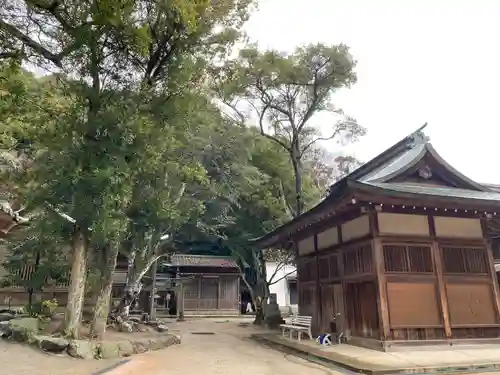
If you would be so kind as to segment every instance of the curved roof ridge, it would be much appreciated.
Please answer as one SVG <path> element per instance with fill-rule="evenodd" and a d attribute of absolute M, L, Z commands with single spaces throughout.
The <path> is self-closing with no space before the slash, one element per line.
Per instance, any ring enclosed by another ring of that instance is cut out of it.
<path fill-rule="evenodd" d="M 390 160 L 411 148 L 427 142 L 429 140 L 422 131 L 428 124 L 426 123 L 417 129 L 379 154 L 357 168 L 333 184 L 331 188 L 344 179 L 361 179 L 366 175 L 373 172 L 376 169 L 381 167 Z"/>
<path fill-rule="evenodd" d="M 438 153 L 430 143 L 427 143 L 425 147 L 430 154 L 444 167 L 451 173 L 459 178 L 479 191 L 489 192 L 494 191 L 489 188 L 474 181 L 460 172 L 451 165 L 438 154 Z"/>
<path fill-rule="evenodd" d="M 367 182 L 385 182 L 405 171 L 412 167 L 422 159 L 426 153 L 426 143 L 420 143 L 395 157 L 386 164 L 359 179 L 360 181 Z"/>

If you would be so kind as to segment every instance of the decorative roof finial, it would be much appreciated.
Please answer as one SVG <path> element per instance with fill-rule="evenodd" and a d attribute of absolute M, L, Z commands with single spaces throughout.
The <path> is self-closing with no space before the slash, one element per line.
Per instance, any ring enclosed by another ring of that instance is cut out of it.
<path fill-rule="evenodd" d="M 426 143 L 431 139 L 423 133 L 423 129 L 429 124 L 427 122 L 415 131 L 409 136 L 410 140 L 410 146 L 412 147 Z"/>

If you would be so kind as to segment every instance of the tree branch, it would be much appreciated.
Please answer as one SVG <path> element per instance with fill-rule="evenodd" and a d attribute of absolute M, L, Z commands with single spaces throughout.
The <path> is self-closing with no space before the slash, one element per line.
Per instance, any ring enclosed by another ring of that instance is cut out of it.
<path fill-rule="evenodd" d="M 10 51 L 8 52 L 1 52 L 0 55 L 0 59 L 3 59 L 16 58 L 24 56 L 24 54 L 20 51 Z"/>
<path fill-rule="evenodd" d="M 265 113 L 269 107 L 268 105 L 264 105 L 266 106 L 263 108 L 259 117 L 259 121 L 260 131 L 261 135 L 275 142 L 289 152 L 291 152 L 291 148 L 278 138 L 269 134 L 265 132 L 264 127 L 264 119 Z"/>
<path fill-rule="evenodd" d="M 309 107 L 305 113 L 298 127 L 299 132 L 301 131 L 307 122 L 313 114 L 316 108 L 318 102 L 320 102 L 324 97 L 324 96 L 328 94 L 327 90 L 322 96 L 318 92 L 319 85 L 318 80 L 318 72 L 328 64 L 331 60 L 331 58 L 327 58 L 314 72 L 313 85 L 313 98 L 311 103 Z M 333 69 L 332 74 L 334 73 L 335 69 Z"/>
<path fill-rule="evenodd" d="M 19 40 L 39 54 L 56 65 L 57 67 L 61 67 L 61 61 L 63 56 L 59 54 L 55 54 L 51 52 L 35 41 L 23 33 L 15 27 L 6 22 L 0 18 L 0 29 L 2 29 Z"/>
<path fill-rule="evenodd" d="M 330 140 L 336 137 L 340 132 L 340 130 L 338 129 L 334 131 L 334 132 L 331 136 L 325 137 L 321 137 L 315 138 L 305 145 L 302 149 L 300 153 L 300 158 L 302 158 L 302 157 L 309 148 L 317 142 L 320 141 L 325 141 Z"/>
<path fill-rule="evenodd" d="M 287 273 L 283 276 L 280 278 L 276 280 L 271 283 L 268 283 L 269 287 L 271 285 L 273 285 L 286 278 L 290 275 L 296 272 L 296 270 L 292 270 L 294 271 L 291 271 Z"/>
<path fill-rule="evenodd" d="M 272 284 L 274 278 L 280 270 L 284 268 L 286 264 L 285 262 L 280 262 L 276 267 L 273 273 L 267 282 L 268 282 L 269 285 L 273 285 Z"/>
<path fill-rule="evenodd" d="M 239 119 L 239 125 L 244 125 L 245 123 L 245 117 L 241 111 L 236 108 L 236 105 L 234 105 L 227 101 L 219 97 L 220 102 L 230 108 L 232 110 L 233 110 L 236 115 Z M 227 117 L 231 118 L 231 120 L 238 122 L 238 121 L 231 116 L 222 111 Z"/>

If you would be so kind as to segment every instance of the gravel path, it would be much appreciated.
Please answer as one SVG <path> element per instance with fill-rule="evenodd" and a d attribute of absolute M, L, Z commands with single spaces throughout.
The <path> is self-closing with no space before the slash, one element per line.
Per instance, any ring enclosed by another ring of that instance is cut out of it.
<path fill-rule="evenodd" d="M 211 320 L 205 319 L 180 323 L 173 322 L 169 324 L 172 330 L 180 330 L 182 334 L 182 344 L 163 350 L 133 357 L 129 363 L 110 371 L 107 375 L 184 375 L 188 374 L 223 375 L 255 374 L 260 375 L 287 375 L 300 373 L 302 375 L 336 375 L 340 373 L 292 356 L 287 355 L 264 347 L 247 338 L 252 333 L 256 332 L 253 326 L 242 327 L 237 324 L 242 321 Z M 90 375 L 99 370 L 109 367 L 118 361 L 92 361 L 74 360 L 68 357 L 48 355 L 20 345 L 0 341 L 0 375 Z M 198 335 L 197 332 L 215 333 Z"/>
<path fill-rule="evenodd" d="M 182 344 L 173 346 L 164 350 L 132 357 L 130 362 L 109 371 L 104 375 L 181 375 L 192 374 L 215 375 L 288 375 L 292 374 L 311 375 L 353 375 L 349 372 L 344 370 L 335 371 L 259 345 L 248 338 L 253 333 L 257 332 L 253 325 L 241 327 L 242 320 L 202 319 L 180 323 L 172 322 L 168 324 L 171 330 L 179 330 L 182 334 Z M 0 341 L 0 375 L 89 375 L 111 366 L 118 361 L 91 361 L 75 360 L 65 356 L 48 355 L 24 346 Z M 500 375 L 500 372 L 490 372 L 483 375 Z M 213 334 L 195 334 L 200 332 Z"/>
<path fill-rule="evenodd" d="M 0 340 L 0 375 L 89 375 L 94 372 L 112 365 L 118 361 L 86 361 L 74 359 L 67 356 L 50 355 L 19 344 L 11 343 Z"/>
<path fill-rule="evenodd" d="M 137 369 L 141 368 L 140 375 L 181 375 L 192 374 L 215 375 L 246 375 L 250 374 L 263 375 L 288 375 L 292 374 L 311 375 L 336 375 L 340 373 L 306 361 L 299 358 L 266 348 L 249 339 L 248 336 L 255 331 L 253 327 L 239 327 L 237 322 L 223 322 L 219 321 L 191 322 L 181 323 L 178 327 L 183 331 L 182 344 L 170 348 L 162 352 L 152 352 L 133 360 L 129 366 L 126 365 L 113 371 L 108 375 L 127 375 L 138 374 Z M 213 332 L 213 335 L 197 335 L 196 332 Z M 175 323 L 170 325 L 175 329 Z"/>

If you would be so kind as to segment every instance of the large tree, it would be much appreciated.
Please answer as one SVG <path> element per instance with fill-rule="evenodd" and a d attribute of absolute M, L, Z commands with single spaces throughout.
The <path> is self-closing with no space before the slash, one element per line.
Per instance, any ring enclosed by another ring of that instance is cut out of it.
<path fill-rule="evenodd" d="M 294 173 L 294 200 L 290 206 L 294 217 L 299 216 L 304 210 L 303 186 L 305 157 L 319 141 L 352 141 L 365 134 L 365 129 L 333 103 L 333 95 L 342 88 L 348 88 L 356 82 L 355 62 L 346 45 L 334 45 L 314 44 L 299 48 L 290 54 L 274 51 L 261 52 L 256 48 L 246 48 L 241 50 L 237 59 L 228 62 L 224 67 L 217 70 L 214 82 L 215 92 L 225 107 L 226 113 L 237 122 L 250 124 L 256 121 L 260 134 L 274 142 L 284 149 L 289 156 Z M 325 124 L 322 131 L 314 124 L 315 116 L 325 112 L 330 114 L 330 124 Z"/>
<path fill-rule="evenodd" d="M 3 0 L 0 4 L 0 32 L 3 38 L 0 48 L 0 57 L 14 58 L 40 68 L 58 71 L 64 95 L 72 100 L 69 108 L 38 128 L 31 129 L 30 139 L 38 146 L 28 171 L 23 177 L 31 182 L 22 195 L 33 206 L 51 208 L 73 224 L 71 245 L 73 257 L 67 310 L 64 331 L 71 337 L 78 337 L 84 291 L 88 244 L 94 236 L 105 238 L 108 243 L 97 248 L 105 254 L 103 283 L 95 313 L 102 317 L 107 303 L 111 286 L 111 274 L 127 225 L 126 211 L 133 196 L 134 158 L 139 159 L 148 151 L 145 139 L 149 139 L 152 129 L 169 125 L 145 115 L 144 108 L 155 102 L 157 107 L 164 101 L 181 94 L 188 83 L 196 83 L 206 62 L 225 52 L 238 37 L 237 30 L 246 18 L 251 0 L 227 0 L 215 4 L 202 0 L 164 2 L 160 1 L 104 1 L 63 2 L 55 0 L 33 0 L 17 1 Z"/>

